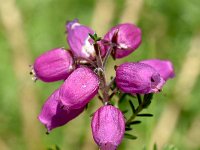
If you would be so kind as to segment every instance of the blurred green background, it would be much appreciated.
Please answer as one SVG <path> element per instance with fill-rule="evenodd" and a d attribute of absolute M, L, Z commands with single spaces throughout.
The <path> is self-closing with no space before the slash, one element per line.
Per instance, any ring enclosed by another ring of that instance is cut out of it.
<path fill-rule="evenodd" d="M 159 149 L 166 149 L 195 150 L 200 150 L 200 80 L 199 76 L 200 68 L 200 0 L 28 0 L 0 0 L 0 98 L 0 150 L 44 150 L 57 145 L 63 150 L 91 150 L 98 149 L 92 138 L 90 127 L 90 114 L 99 106 L 99 102 L 93 101 L 89 105 L 89 109 L 77 118 L 66 125 L 60 128 L 54 130 L 48 135 L 45 134 L 46 131 L 42 124 L 36 119 L 45 100 L 61 83 L 43 83 L 39 80 L 36 84 L 31 81 L 29 65 L 33 63 L 35 58 L 47 50 L 57 47 L 67 47 L 65 31 L 65 21 L 78 18 L 81 23 L 92 27 L 99 35 L 103 36 L 110 27 L 119 23 L 126 22 L 136 23 L 142 30 L 143 34 L 143 42 L 137 51 L 131 55 L 123 59 L 118 60 L 116 64 L 128 61 L 136 61 L 151 58 L 169 59 L 173 62 L 176 74 L 176 78 L 168 81 L 162 92 L 156 95 L 151 105 L 146 111 L 154 114 L 154 117 L 142 119 L 142 124 L 135 127 L 132 133 L 139 137 L 135 141 L 124 139 L 118 150 L 132 150 L 153 149 L 153 144 L 156 143 Z M 110 62 L 107 70 L 109 75 L 113 74 L 112 66 L 114 62 Z"/>

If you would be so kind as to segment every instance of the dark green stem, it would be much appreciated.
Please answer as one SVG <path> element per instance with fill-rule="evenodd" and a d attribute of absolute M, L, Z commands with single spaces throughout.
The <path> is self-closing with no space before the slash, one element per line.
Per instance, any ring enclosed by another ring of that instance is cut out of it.
<path fill-rule="evenodd" d="M 153 94 L 151 93 L 147 94 L 145 94 L 143 100 L 142 99 L 140 94 L 136 94 L 138 100 L 138 104 L 139 104 L 137 108 L 136 107 L 135 111 L 129 119 L 127 120 L 126 125 L 129 125 L 135 118 L 143 109 L 147 108 L 150 103 L 153 96 Z"/>
<path fill-rule="evenodd" d="M 144 109 L 143 106 L 143 102 L 136 108 L 135 113 L 132 114 L 132 115 L 126 122 L 127 125 L 132 122 L 139 113 L 140 112 Z"/>

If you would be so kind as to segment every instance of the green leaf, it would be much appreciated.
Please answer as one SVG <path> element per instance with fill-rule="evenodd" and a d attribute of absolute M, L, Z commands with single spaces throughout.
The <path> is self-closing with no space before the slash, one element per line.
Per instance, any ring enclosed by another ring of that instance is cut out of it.
<path fill-rule="evenodd" d="M 122 113 L 125 114 L 129 111 L 127 110 L 122 110 Z"/>
<path fill-rule="evenodd" d="M 167 145 L 162 149 L 165 150 L 178 150 L 178 148 L 173 145 Z"/>
<path fill-rule="evenodd" d="M 97 33 L 94 33 L 94 37 L 97 38 Z"/>
<path fill-rule="evenodd" d="M 151 100 L 146 101 L 143 105 L 143 108 L 147 108 L 151 103 Z"/>
<path fill-rule="evenodd" d="M 153 93 L 148 93 L 150 94 L 145 94 L 143 98 L 143 108 L 147 108 L 150 104 L 152 99 L 153 99 Z"/>
<path fill-rule="evenodd" d="M 57 145 L 56 146 L 56 150 L 61 150 Z"/>
<path fill-rule="evenodd" d="M 94 41 L 95 39 L 93 35 L 89 33 L 90 39 L 91 37 Z"/>
<path fill-rule="evenodd" d="M 129 103 L 134 114 L 135 114 L 136 111 L 134 105 L 130 99 L 129 102 Z"/>
<path fill-rule="evenodd" d="M 154 115 L 152 114 L 139 114 L 136 116 L 141 117 L 152 117 Z"/>
<path fill-rule="evenodd" d="M 133 129 L 131 127 L 127 127 L 126 126 L 125 131 L 129 131 Z"/>
<path fill-rule="evenodd" d="M 147 150 L 146 146 L 144 146 L 142 150 Z"/>
<path fill-rule="evenodd" d="M 137 137 L 133 135 L 126 133 L 124 134 L 124 138 L 130 139 L 134 140 L 138 138 Z"/>
<path fill-rule="evenodd" d="M 129 123 L 129 125 L 140 124 L 142 122 L 138 120 L 139 121 L 133 121 Z"/>
<path fill-rule="evenodd" d="M 100 41 L 101 39 L 101 37 L 97 37 L 96 40 L 96 41 Z"/>
<path fill-rule="evenodd" d="M 121 102 L 125 100 L 126 96 L 126 95 L 127 94 L 123 93 L 120 98 L 119 102 Z"/>
<path fill-rule="evenodd" d="M 101 37 L 98 37 L 96 33 L 93 34 L 95 35 L 93 35 L 89 33 L 89 36 L 96 42 L 101 40 Z"/>
<path fill-rule="evenodd" d="M 120 93 L 119 96 L 118 106 L 120 110 L 127 110 L 125 114 L 124 112 L 125 117 L 128 118 L 133 114 L 132 111 L 133 111 L 131 107 L 130 108 L 130 104 L 129 100 L 132 99 L 132 96 L 128 95 L 130 94 Z"/>
<path fill-rule="evenodd" d="M 119 109 L 125 111 L 125 113 L 124 113 L 126 116 L 127 117 L 132 114 L 131 109 L 129 106 L 129 103 L 127 98 L 129 97 L 125 94 L 120 94 L 119 97 L 120 98 L 118 102 L 118 105 Z"/>
<path fill-rule="evenodd" d="M 61 150 L 57 145 L 53 145 L 55 146 L 52 146 L 46 149 L 49 150 Z"/>
<path fill-rule="evenodd" d="M 153 93 L 148 93 L 150 94 L 145 94 L 143 100 L 146 100 L 144 101 L 148 100 L 152 100 L 153 96 Z"/>
<path fill-rule="evenodd" d="M 138 100 L 139 106 L 142 102 L 142 100 L 140 94 L 136 94 Z"/>
<path fill-rule="evenodd" d="M 153 147 L 153 150 L 157 150 L 157 147 L 156 142 Z"/>

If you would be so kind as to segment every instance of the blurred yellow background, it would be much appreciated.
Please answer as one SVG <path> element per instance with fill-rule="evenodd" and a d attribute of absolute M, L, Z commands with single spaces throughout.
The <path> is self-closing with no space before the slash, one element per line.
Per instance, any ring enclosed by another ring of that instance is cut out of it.
<path fill-rule="evenodd" d="M 74 120 L 62 127 L 54 130 L 47 136 L 44 126 L 36 119 L 44 102 L 49 95 L 59 86 L 61 82 L 47 84 L 40 81 L 33 83 L 29 74 L 30 69 L 29 65 L 33 63 L 35 58 L 47 50 L 57 47 L 67 47 L 65 31 L 65 21 L 78 18 L 80 22 L 93 28 L 99 36 L 103 36 L 109 28 L 119 23 L 131 22 L 137 24 L 142 30 L 143 42 L 139 48 L 131 55 L 123 59 L 118 60 L 116 64 L 128 61 L 137 61 L 152 58 L 168 59 L 173 62 L 176 74 L 175 78 L 168 81 L 162 92 L 156 95 L 151 105 L 146 111 L 153 113 L 155 117 L 142 119 L 142 124 L 134 128 L 133 133 L 139 137 L 135 141 L 124 139 L 118 150 L 132 150 L 153 149 L 153 144 L 156 143 L 159 149 L 200 150 L 200 79 L 199 75 L 200 71 L 200 0 L 83 0 L 0 0 L 0 105 L 0 150 L 44 150 L 54 145 L 58 145 L 63 150 L 93 150 L 98 149 L 92 138 L 90 127 L 90 114 L 97 108 L 98 102 L 94 101 L 88 106 L 92 107 Z M 113 74 L 112 64 L 115 62 L 111 61 L 107 70 L 109 74 Z"/>

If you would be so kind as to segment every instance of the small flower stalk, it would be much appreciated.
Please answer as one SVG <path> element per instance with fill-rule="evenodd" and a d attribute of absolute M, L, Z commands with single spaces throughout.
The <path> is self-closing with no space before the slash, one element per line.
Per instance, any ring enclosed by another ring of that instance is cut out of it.
<path fill-rule="evenodd" d="M 119 24 L 110 29 L 102 38 L 97 36 L 91 28 L 79 23 L 76 18 L 75 20 L 67 22 L 66 26 L 67 36 L 67 41 L 70 48 L 55 48 L 44 53 L 35 59 L 35 61 L 31 68 L 34 80 L 39 80 L 45 82 L 49 82 L 62 81 L 60 87 L 56 89 L 46 101 L 43 106 L 38 118 L 41 123 L 46 127 L 48 133 L 54 129 L 63 126 L 77 117 L 90 105 L 88 105 L 95 97 L 102 102 L 102 106 L 95 111 L 91 120 L 91 127 L 93 138 L 100 150 L 116 150 L 124 138 L 136 139 L 136 137 L 126 132 L 132 131 L 132 125 L 142 122 L 133 120 L 138 116 L 153 116 L 150 114 L 140 114 L 142 110 L 147 108 L 150 104 L 154 94 L 161 92 L 167 81 L 175 76 L 173 64 L 168 60 L 152 59 L 146 60 L 142 60 L 138 62 L 126 62 L 114 67 L 116 72 L 115 76 L 109 81 L 106 75 L 106 65 L 111 55 L 113 59 L 123 58 L 129 55 L 137 49 L 141 43 L 141 29 L 135 25 L 130 23 Z M 123 110 L 121 106 L 121 101 L 128 101 L 131 107 Z M 136 97 L 138 101 L 138 106 L 133 100 L 129 97 Z M 124 112 L 132 110 L 129 116 Z"/>

